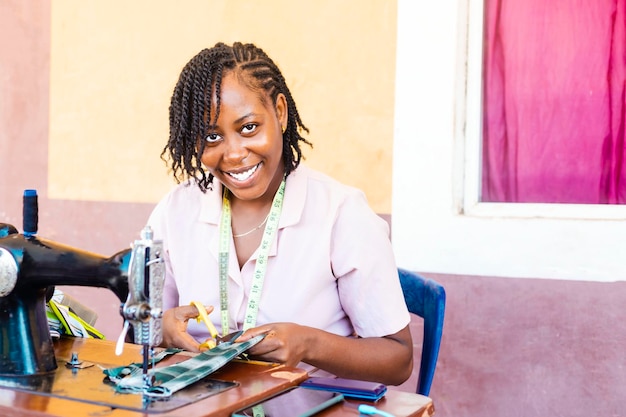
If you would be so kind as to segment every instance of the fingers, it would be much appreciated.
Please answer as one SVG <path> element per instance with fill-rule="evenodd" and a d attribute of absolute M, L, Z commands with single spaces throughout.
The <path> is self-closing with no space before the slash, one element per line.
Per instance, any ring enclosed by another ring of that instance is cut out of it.
<path fill-rule="evenodd" d="M 260 328 L 258 327 L 254 327 L 256 328 L 246 330 L 242 335 L 237 338 L 237 342 L 246 342 L 254 337 L 255 337 L 261 334 L 266 333 L 264 332 L 259 330 Z"/>
<path fill-rule="evenodd" d="M 274 338 L 268 333 L 264 339 L 254 346 L 253 346 L 247 351 L 252 355 L 257 356 L 261 356 L 270 354 L 279 350 L 284 345 L 280 341 Z"/>
<path fill-rule="evenodd" d="M 180 306 L 173 309 L 177 311 L 177 316 L 182 319 L 183 317 L 186 320 L 199 318 L 198 317 L 200 313 L 194 302 L 194 304 L 186 306 Z M 209 314 L 214 310 L 214 306 L 204 306 L 207 314 Z"/>
<path fill-rule="evenodd" d="M 167 345 L 169 347 L 174 347 L 181 348 L 188 351 L 193 352 L 201 352 L 207 348 L 201 349 L 199 342 L 195 340 L 192 336 L 185 332 L 179 332 L 168 338 Z M 164 339 L 165 342 L 165 336 Z"/>
<path fill-rule="evenodd" d="M 216 328 L 208 316 L 211 311 L 207 311 L 206 307 L 200 303 L 196 301 L 192 301 L 191 304 L 193 306 L 198 310 L 197 321 L 199 322 L 203 322 L 207 328 L 212 338 L 216 339 L 218 337 L 218 333 Z M 212 311 L 212 306 L 210 310 Z"/>
<path fill-rule="evenodd" d="M 299 344 L 297 335 L 299 327 L 288 323 L 272 323 L 274 324 L 261 326 L 247 330 L 241 337 L 237 339 L 237 342 L 243 342 L 259 335 L 265 334 L 265 338 L 257 344 L 249 349 L 248 353 L 253 357 L 260 360 L 281 363 L 291 366 L 295 366 L 302 359 L 302 348 Z"/>
<path fill-rule="evenodd" d="M 187 326 L 189 319 L 195 319 L 198 315 L 198 310 L 195 306 L 190 305 L 186 306 L 181 306 L 164 311 L 162 320 L 163 336 L 163 345 L 167 347 L 175 347 L 194 352 L 198 352 L 206 349 L 201 349 L 200 345 L 187 331 Z M 207 312 L 213 311 L 213 306 L 207 306 Z"/>
<path fill-rule="evenodd" d="M 244 342 L 249 340 L 259 335 L 265 334 L 267 335 L 270 331 L 271 333 L 272 329 L 267 327 L 268 326 L 260 326 L 262 327 L 258 327 L 246 330 L 246 331 L 234 341 L 239 342 Z"/>

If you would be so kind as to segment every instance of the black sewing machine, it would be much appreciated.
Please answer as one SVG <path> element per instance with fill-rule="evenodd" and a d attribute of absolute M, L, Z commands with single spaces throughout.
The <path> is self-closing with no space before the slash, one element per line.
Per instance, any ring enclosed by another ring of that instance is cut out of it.
<path fill-rule="evenodd" d="M 124 329 L 117 344 L 117 352 L 123 347 L 127 330 L 132 325 L 134 332 L 131 339 L 134 343 L 143 345 L 143 358 L 144 383 L 147 388 L 151 383 L 147 368 L 154 346 L 160 345 L 162 337 L 161 324 L 164 269 L 161 257 L 162 243 L 153 239 L 151 229 L 147 227 L 142 230 L 140 239 L 135 241 L 130 249 L 123 250 L 110 257 L 103 256 L 37 237 L 38 207 L 36 191 L 27 189 L 24 194 L 24 231 L 21 235 L 13 225 L 0 222 L 0 387 L 54 394 L 53 386 L 65 370 L 58 367 L 45 309 L 47 292 L 56 285 L 102 287 L 112 290 L 121 301 L 120 313 L 125 321 Z M 79 378 L 94 380 L 98 390 L 110 390 L 110 387 L 100 387 L 103 375 L 101 370 L 96 367 L 91 371 L 79 374 Z"/>
<path fill-rule="evenodd" d="M 13 225 L 0 224 L 0 289 L 0 385 L 25 387 L 45 384 L 46 377 L 57 369 L 45 308 L 47 290 L 57 285 L 78 285 L 110 288 L 122 300 L 126 300 L 128 293 L 128 251 L 122 251 L 109 258 L 103 257 L 30 235 L 19 234 Z"/>
<path fill-rule="evenodd" d="M 26 190 L 24 196 L 24 233 L 20 235 L 13 225 L 0 223 L 0 385 L 4 386 L 45 388 L 52 373 L 58 368 L 45 314 L 46 292 L 56 285 L 80 285 L 110 288 L 123 302 L 128 296 L 128 251 L 123 251 L 107 259 L 98 255 L 36 237 L 38 217 L 37 196 L 35 190 Z"/>

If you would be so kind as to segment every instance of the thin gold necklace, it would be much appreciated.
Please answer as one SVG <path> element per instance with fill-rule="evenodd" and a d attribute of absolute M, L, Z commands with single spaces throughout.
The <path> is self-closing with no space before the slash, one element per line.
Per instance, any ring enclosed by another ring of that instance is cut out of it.
<path fill-rule="evenodd" d="M 267 221 L 269 217 L 269 212 L 268 214 L 265 218 L 259 225 L 248 231 L 244 233 L 238 234 L 233 234 L 233 238 L 238 238 L 246 236 L 254 232 L 262 227 Z"/>

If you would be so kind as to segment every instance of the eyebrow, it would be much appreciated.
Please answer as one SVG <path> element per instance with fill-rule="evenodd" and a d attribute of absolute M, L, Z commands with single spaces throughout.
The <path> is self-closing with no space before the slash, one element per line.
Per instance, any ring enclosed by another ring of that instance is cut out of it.
<path fill-rule="evenodd" d="M 258 116 L 258 114 L 253 112 L 251 112 L 246 114 L 235 120 L 233 124 L 237 125 L 238 124 L 242 123 L 245 119 L 252 117 Z M 213 131 L 217 130 L 218 126 L 217 124 L 213 124 L 208 126 L 209 130 Z"/>
<path fill-rule="evenodd" d="M 256 113 L 252 112 L 249 113 L 235 120 L 234 124 L 238 124 L 242 122 L 246 119 L 251 117 L 258 116 Z"/>

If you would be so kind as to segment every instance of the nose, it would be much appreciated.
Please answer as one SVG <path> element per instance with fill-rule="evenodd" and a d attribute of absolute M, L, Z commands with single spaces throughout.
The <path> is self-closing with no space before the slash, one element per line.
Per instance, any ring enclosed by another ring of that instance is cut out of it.
<path fill-rule="evenodd" d="M 242 139 L 236 135 L 229 135 L 225 140 L 224 161 L 231 163 L 240 163 L 247 156 L 248 152 Z"/>

